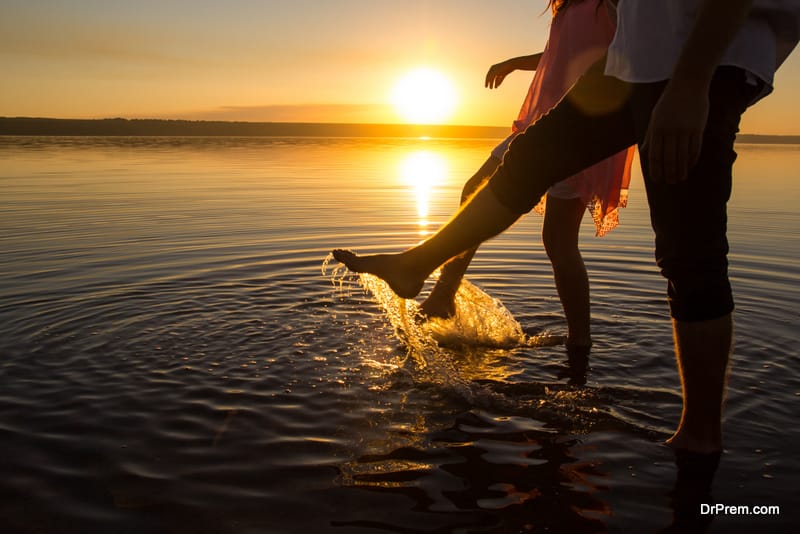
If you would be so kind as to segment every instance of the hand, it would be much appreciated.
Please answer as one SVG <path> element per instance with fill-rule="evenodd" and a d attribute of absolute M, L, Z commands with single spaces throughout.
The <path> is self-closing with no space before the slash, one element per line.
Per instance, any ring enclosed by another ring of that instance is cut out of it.
<path fill-rule="evenodd" d="M 652 112 L 648 129 L 642 147 L 648 158 L 649 170 L 649 178 L 657 182 L 677 183 L 687 179 L 690 169 L 697 163 L 700 153 L 704 131 L 708 116 L 708 85 L 703 83 L 692 83 L 673 79 L 668 84 Z"/>
<path fill-rule="evenodd" d="M 492 65 L 486 75 L 485 82 L 485 87 L 490 89 L 499 87 L 507 75 L 515 70 L 510 61 L 504 61 L 494 65 Z"/>

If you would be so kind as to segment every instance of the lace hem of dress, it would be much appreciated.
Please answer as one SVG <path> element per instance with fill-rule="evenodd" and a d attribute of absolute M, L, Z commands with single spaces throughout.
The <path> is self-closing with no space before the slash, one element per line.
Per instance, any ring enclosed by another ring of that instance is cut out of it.
<path fill-rule="evenodd" d="M 627 206 L 628 198 L 628 189 L 621 189 L 619 193 L 619 199 L 616 203 L 612 204 L 602 199 L 596 195 L 588 202 L 586 206 L 594 222 L 596 230 L 595 236 L 602 237 L 619 225 L 619 209 Z M 534 209 L 539 215 L 544 215 L 546 208 L 546 201 L 547 195 L 544 195 Z"/>

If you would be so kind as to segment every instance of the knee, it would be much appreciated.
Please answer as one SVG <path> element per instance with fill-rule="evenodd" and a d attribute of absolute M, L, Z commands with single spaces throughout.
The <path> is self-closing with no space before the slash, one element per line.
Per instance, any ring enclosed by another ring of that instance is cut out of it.
<path fill-rule="evenodd" d="M 662 191 L 649 185 L 648 196 L 654 199 L 651 203 L 651 215 L 656 235 L 656 259 L 662 274 L 668 281 L 668 300 L 673 318 L 689 322 L 716 319 L 733 311 L 733 299 L 728 274 L 728 254 L 726 202 L 727 180 L 720 180 L 716 191 L 702 183 L 712 181 L 709 176 L 692 176 L 683 184 L 670 190 L 666 185 Z M 662 194 L 651 197 L 651 190 Z"/>
<path fill-rule="evenodd" d="M 544 248 L 548 257 L 551 261 L 558 257 L 559 253 L 558 248 L 558 241 L 553 230 L 545 223 L 542 230 L 542 240 Z"/>
<path fill-rule="evenodd" d="M 542 240 L 547 255 L 551 262 L 556 265 L 566 262 L 576 257 L 579 253 L 577 239 L 573 238 L 555 225 L 547 223 L 547 218 L 542 231 Z"/>
<path fill-rule="evenodd" d="M 705 321 L 718 318 L 731 313 L 734 308 L 734 303 L 731 286 L 727 273 L 727 262 L 714 266 L 708 265 L 680 265 L 667 267 L 661 271 L 668 280 L 667 296 L 672 318 L 687 322 Z"/>
<path fill-rule="evenodd" d="M 462 190 L 461 199 L 461 203 L 465 202 L 473 195 L 489 180 L 491 173 L 487 174 L 481 169 L 466 182 Z"/>

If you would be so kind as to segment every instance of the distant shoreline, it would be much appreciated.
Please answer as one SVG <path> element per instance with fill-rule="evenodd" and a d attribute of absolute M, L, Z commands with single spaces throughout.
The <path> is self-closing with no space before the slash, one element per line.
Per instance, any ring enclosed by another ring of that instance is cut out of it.
<path fill-rule="evenodd" d="M 483 126 L 375 124 L 262 122 L 206 121 L 155 119 L 64 119 L 17 117 L 0 117 L 0 135 L 33 136 L 242 136 L 285 137 L 425 137 L 448 138 L 502 138 L 509 134 L 510 128 Z"/>
<path fill-rule="evenodd" d="M 510 128 L 489 126 L 434 125 L 318 123 L 268 122 L 251 122 L 151 119 L 65 119 L 22 117 L 0 117 L 0 135 L 7 136 L 187 136 L 296 137 L 380 137 L 396 138 L 421 137 L 444 138 L 483 138 L 502 139 L 508 135 Z M 779 135 L 739 134 L 736 141 L 740 143 L 769 144 L 800 144 L 800 135 Z"/>

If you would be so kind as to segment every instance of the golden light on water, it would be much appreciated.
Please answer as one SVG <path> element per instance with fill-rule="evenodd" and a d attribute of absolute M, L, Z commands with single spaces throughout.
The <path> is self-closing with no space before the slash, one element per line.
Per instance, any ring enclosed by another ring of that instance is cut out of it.
<path fill-rule="evenodd" d="M 403 182 L 412 188 L 414 193 L 417 207 L 418 223 L 421 235 L 427 234 L 428 218 L 430 211 L 430 201 L 433 188 L 444 183 L 447 175 L 447 164 L 445 158 L 434 152 L 426 150 L 419 150 L 409 154 L 400 162 L 400 174 Z"/>

